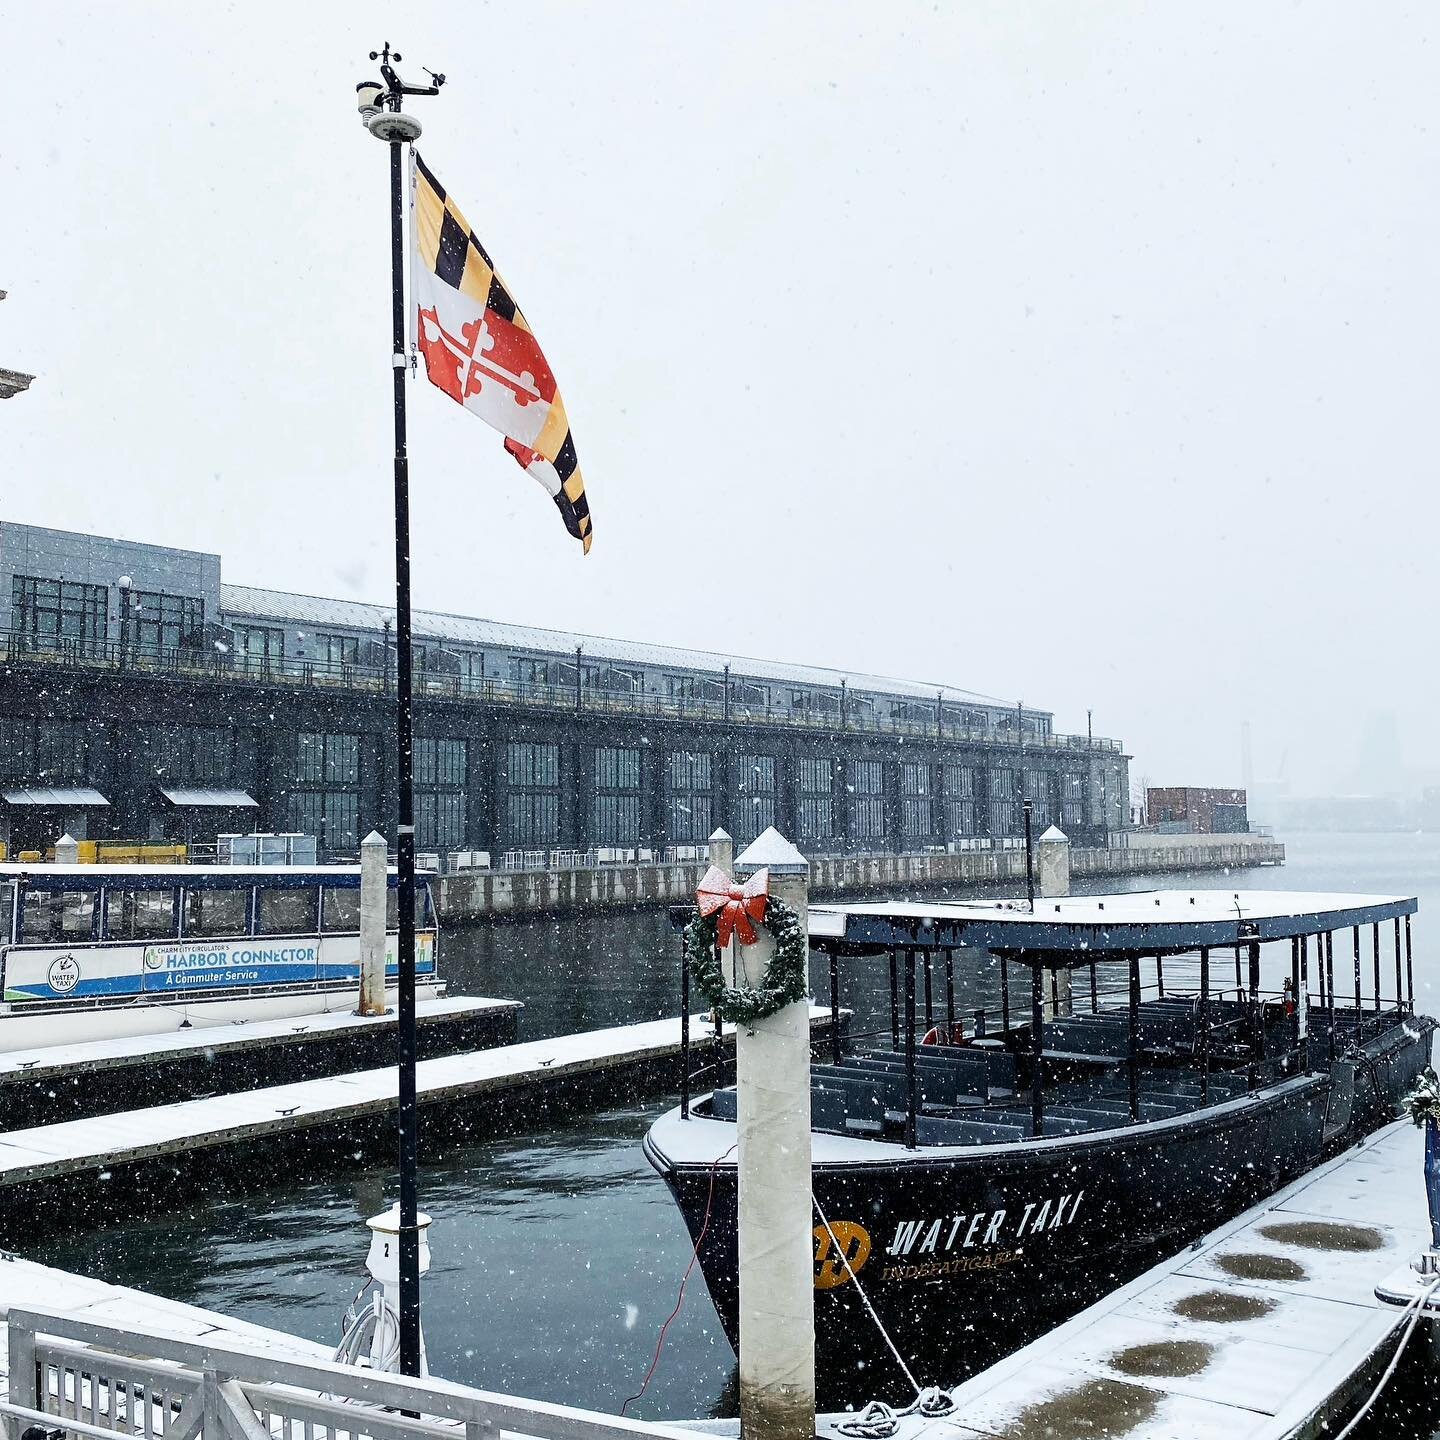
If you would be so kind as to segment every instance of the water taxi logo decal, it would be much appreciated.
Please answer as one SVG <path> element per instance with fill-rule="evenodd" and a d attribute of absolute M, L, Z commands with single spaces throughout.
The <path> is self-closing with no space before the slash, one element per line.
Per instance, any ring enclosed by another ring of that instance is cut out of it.
<path fill-rule="evenodd" d="M 813 1232 L 815 1244 L 815 1265 L 814 1288 L 822 1290 L 833 1289 L 846 1283 L 863 1268 L 871 1253 L 872 1241 L 866 1229 L 857 1223 L 842 1220 L 816 1226 Z"/>
<path fill-rule="evenodd" d="M 66 953 L 52 961 L 47 971 L 47 982 L 52 991 L 59 994 L 67 994 L 75 988 L 81 977 L 80 966 L 71 954 Z"/>

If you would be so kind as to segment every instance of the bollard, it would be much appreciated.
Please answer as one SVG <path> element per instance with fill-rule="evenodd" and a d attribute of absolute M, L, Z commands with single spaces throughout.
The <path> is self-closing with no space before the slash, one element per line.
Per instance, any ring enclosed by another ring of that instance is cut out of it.
<path fill-rule="evenodd" d="M 373 1279 L 382 1287 L 384 1306 L 389 1311 L 388 1324 L 379 1323 L 381 1312 L 377 1307 L 375 1324 L 371 1337 L 371 1365 L 378 1370 L 397 1371 L 399 1363 L 388 1363 L 392 1356 L 398 1356 L 399 1276 L 399 1208 L 397 1204 L 365 1221 L 372 1234 L 366 1265 Z M 431 1261 L 428 1232 L 432 1217 L 417 1212 L 416 1220 L 419 1236 L 419 1272 L 422 1276 L 429 1270 Z M 429 1375 L 423 1333 L 420 1339 L 420 1377 Z"/>
<path fill-rule="evenodd" d="M 751 1026 L 737 1027 L 738 1242 L 740 1331 L 739 1379 L 742 1440 L 811 1440 L 815 1433 L 814 1227 L 811 1175 L 809 1004 L 802 999 Z M 807 930 L 808 861 L 771 826 L 735 860 L 737 879 L 768 868 L 771 894 L 794 908 Z M 734 948 L 735 983 L 759 984 L 775 946 L 767 931 L 761 928 L 757 945 Z"/>
<path fill-rule="evenodd" d="M 60 864 L 68 864 L 73 865 L 79 863 L 79 842 L 67 832 L 56 841 L 55 850 L 55 863 Z"/>
<path fill-rule="evenodd" d="M 387 927 L 386 922 L 388 875 L 386 839 L 373 830 L 361 843 L 359 1003 L 357 1013 L 361 1015 L 382 1015 L 386 1013 L 385 979 L 386 967 Z"/>
<path fill-rule="evenodd" d="M 732 871 L 734 852 L 734 843 L 732 837 L 722 828 L 717 828 L 708 838 L 708 850 L 709 864 L 722 870 L 729 875 Z"/>
<path fill-rule="evenodd" d="M 1038 893 L 1041 898 L 1055 898 L 1070 895 L 1070 843 L 1065 833 L 1053 824 L 1039 838 L 1037 849 Z M 1072 1014 L 1072 973 L 1069 967 L 1052 972 L 1051 998 L 1046 1007 L 1046 1019 L 1053 1019 Z"/>

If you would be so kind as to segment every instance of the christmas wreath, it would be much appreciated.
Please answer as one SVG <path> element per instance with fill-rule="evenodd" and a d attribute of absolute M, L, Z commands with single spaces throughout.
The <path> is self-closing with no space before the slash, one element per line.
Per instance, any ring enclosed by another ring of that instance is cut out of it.
<path fill-rule="evenodd" d="M 1427 1066 L 1419 1077 L 1416 1090 L 1405 1100 L 1415 1126 L 1422 1126 L 1428 1121 L 1440 1121 L 1440 1082 L 1433 1068 Z"/>
<path fill-rule="evenodd" d="M 808 995 L 808 945 L 800 918 L 792 907 L 767 893 L 768 875 L 760 870 L 743 888 L 732 886 L 723 873 L 713 869 L 703 878 L 697 897 L 701 908 L 684 933 L 695 983 L 710 1008 L 725 1022 L 746 1026 L 773 1014 Z M 725 985 L 718 950 L 728 943 L 732 933 L 737 933 L 742 944 L 753 944 L 757 938 L 752 921 L 762 922 L 774 938 L 775 950 L 759 987 Z"/>

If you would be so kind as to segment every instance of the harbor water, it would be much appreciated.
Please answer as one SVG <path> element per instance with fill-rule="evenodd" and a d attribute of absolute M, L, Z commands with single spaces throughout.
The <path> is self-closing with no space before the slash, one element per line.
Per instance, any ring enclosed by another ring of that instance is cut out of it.
<path fill-rule="evenodd" d="M 433 1217 L 434 1266 L 425 1287 L 425 1337 L 434 1373 L 478 1386 L 614 1411 L 640 1388 L 692 1254 L 678 1211 L 640 1154 L 640 1141 L 653 1115 L 674 1097 L 655 1097 L 448 1151 L 422 1169 L 422 1204 Z M 340 1315 L 364 1279 L 365 1219 L 394 1198 L 389 1170 L 357 1165 L 353 1170 L 271 1189 L 211 1194 L 158 1215 L 15 1245 L 25 1256 L 331 1343 L 338 1338 Z M 526 1003 L 520 1038 L 531 1039 L 674 1014 L 678 1003 L 678 946 L 663 910 L 485 924 L 445 936 L 442 967 L 453 992 L 518 998 Z M 1434 1015 L 1440 1003 L 1440 835 L 1324 835 L 1286 836 L 1288 864 L 1282 869 L 1156 877 L 1168 887 L 1322 890 L 1419 895 L 1414 945 L 1417 1007 Z M 647 1392 L 629 1413 L 649 1417 L 734 1414 L 735 1363 L 696 1270 L 690 1276 Z M 1416 1365 L 1408 1365 L 1359 1435 L 1417 1440 L 1440 1437 L 1440 1398 Z M 888 989 L 882 965 L 845 974 L 841 1000 L 863 1017 L 877 1017 Z M 996 1007 L 998 976 L 956 973 L 958 1008 Z"/>

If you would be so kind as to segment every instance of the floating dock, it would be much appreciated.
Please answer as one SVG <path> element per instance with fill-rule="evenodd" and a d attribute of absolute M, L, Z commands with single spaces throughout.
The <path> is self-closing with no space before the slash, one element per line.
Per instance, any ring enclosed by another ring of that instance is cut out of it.
<path fill-rule="evenodd" d="M 88 1176 L 108 1183 L 123 1168 L 138 1182 L 148 1167 L 161 1189 L 173 1187 L 183 1161 L 204 1157 L 207 1176 L 221 1152 L 251 1168 L 279 1143 L 303 1136 L 312 1151 L 326 1131 L 348 1142 L 383 1132 L 389 1140 L 388 1118 L 397 1106 L 395 1069 L 385 1067 L 14 1130 L 0 1134 L 0 1202 L 29 1206 L 28 1187 Z M 679 1085 L 681 1020 L 674 1018 L 422 1060 L 417 1068 L 418 1099 L 423 1108 L 474 1104 L 478 1109 L 462 1128 L 476 1132 L 521 1105 L 530 1120 L 551 1104 L 569 1104 L 602 1086 L 607 1097 L 638 1076 L 670 1073 Z M 829 1009 L 811 1007 L 812 1029 L 829 1026 Z M 694 1034 L 711 1034 L 708 1018 L 697 1015 L 690 1020 Z M 726 1026 L 723 1043 L 733 1049 L 734 1029 Z M 122 1187 L 132 1197 L 146 1188 L 142 1184 Z M 51 1205 L 60 1198 L 53 1188 L 45 1192 Z"/>
<path fill-rule="evenodd" d="M 896 1440 L 970 1440 L 1000 1436 L 1073 1440 L 1100 1435 L 1147 1440 L 1283 1440 L 1331 1430 L 1363 1401 L 1390 1356 L 1405 1313 L 1376 1299 L 1375 1286 L 1430 1243 L 1422 1170 L 1423 1135 L 1407 1121 L 1390 1125 L 1033 1342 L 952 1391 L 956 1410 L 947 1418 L 900 1417 Z M 817 1426 L 820 1435 L 845 1440 L 856 1415 L 830 1415 Z"/>
<path fill-rule="evenodd" d="M 382 1064 L 394 1052 L 396 1015 L 364 1016 L 339 1008 L 329 1012 L 208 1025 L 21 1049 L 0 1050 L 0 1132 L 102 1113 L 142 1096 L 152 1105 L 185 1100 L 216 1091 L 241 1091 L 280 1081 L 295 1081 Z M 514 1001 L 469 997 L 422 998 L 417 1004 L 418 1039 L 422 1057 L 499 1045 L 513 1041 L 521 1005 Z M 168 1006 L 178 1025 L 180 1011 Z"/>

